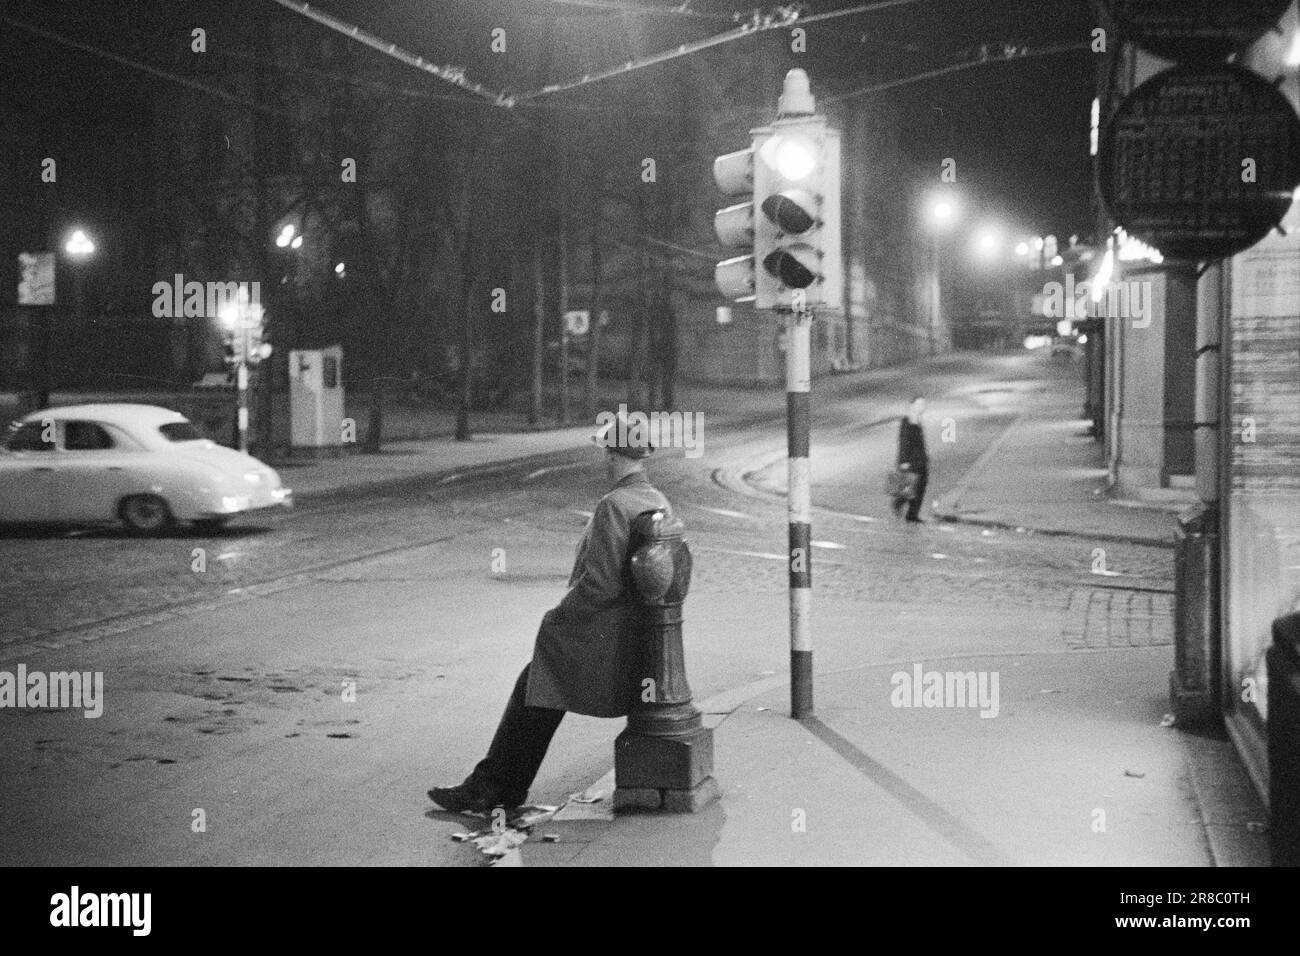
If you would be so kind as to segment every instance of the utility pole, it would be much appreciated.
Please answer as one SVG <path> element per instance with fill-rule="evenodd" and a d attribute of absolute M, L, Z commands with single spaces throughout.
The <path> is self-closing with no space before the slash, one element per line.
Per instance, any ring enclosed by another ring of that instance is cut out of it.
<path fill-rule="evenodd" d="M 268 244 L 271 229 L 268 188 L 266 178 L 270 155 L 270 127 L 263 113 L 259 111 L 252 116 L 254 142 L 253 157 L 254 192 L 254 265 L 263 287 L 270 293 L 264 321 L 267 325 L 267 334 L 282 354 L 271 361 L 288 363 L 287 336 L 282 335 L 286 325 L 279 313 L 280 307 L 287 299 L 279 282 L 269 281 L 270 259 Z M 257 374 L 258 453 L 265 461 L 273 457 L 274 365 L 266 361 Z M 253 65 L 255 98 L 258 103 L 267 102 L 267 87 L 264 62 L 270 57 L 271 36 L 266 15 L 264 11 L 255 17 L 253 28 L 256 35 L 254 42 L 261 58 Z M 248 359 L 246 338 L 236 373 L 240 395 L 237 413 L 240 451 L 248 450 Z M 241 329 L 235 334 L 246 335 L 246 330 Z M 241 327 L 245 317 L 240 315 Z"/>
<path fill-rule="evenodd" d="M 239 353 L 236 368 L 237 402 L 237 449 L 241 452 L 248 453 L 249 410 L 248 403 L 249 381 L 248 352 L 249 346 L 247 320 L 241 309 L 238 318 L 239 325 L 235 333 L 240 339 Z M 266 457 L 264 449 L 262 457 Z"/>

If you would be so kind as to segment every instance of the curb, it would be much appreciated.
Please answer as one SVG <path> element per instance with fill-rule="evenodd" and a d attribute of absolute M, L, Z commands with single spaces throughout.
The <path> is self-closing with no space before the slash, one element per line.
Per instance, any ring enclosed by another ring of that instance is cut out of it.
<path fill-rule="evenodd" d="M 1174 548 L 1174 541 L 1143 535 L 1130 535 L 1031 525 L 1020 522 L 980 517 L 943 510 L 943 498 L 938 506 L 931 511 L 941 522 L 993 528 L 1020 533 L 1030 533 L 1048 536 L 1076 537 L 1088 540 L 1166 548 Z M 785 453 L 757 456 L 738 466 L 720 466 L 711 473 L 711 479 L 722 488 L 750 497 L 771 502 L 784 501 L 784 494 L 765 490 L 750 483 L 750 476 L 784 457 Z M 814 505 L 813 510 L 817 513 L 850 519 L 855 517 L 850 513 Z M 755 467 L 754 462 L 759 460 L 766 462 Z M 944 498 L 952 496 L 950 491 Z"/>
<path fill-rule="evenodd" d="M 1101 541 L 1172 549 L 1175 545 L 1172 540 L 1142 535 L 1130 535 L 1106 532 L 1094 532 L 1074 529 L 1040 526 L 1000 519 L 979 517 L 951 512 L 943 512 L 936 508 L 932 511 L 941 522 L 994 528 L 1021 533 L 1028 533 L 1059 537 L 1075 537 L 1091 541 Z"/>
<path fill-rule="evenodd" d="M 713 482 L 724 489 L 749 497 L 774 502 L 783 502 L 787 493 L 767 490 L 751 483 L 750 477 L 787 457 L 787 449 L 776 451 L 760 452 L 741 460 L 739 464 L 719 466 L 712 471 L 710 477 Z M 898 421 L 899 416 L 893 415 L 871 420 L 854 428 L 872 429 Z M 814 505 L 813 510 L 820 513 L 852 517 L 849 513 Z"/>

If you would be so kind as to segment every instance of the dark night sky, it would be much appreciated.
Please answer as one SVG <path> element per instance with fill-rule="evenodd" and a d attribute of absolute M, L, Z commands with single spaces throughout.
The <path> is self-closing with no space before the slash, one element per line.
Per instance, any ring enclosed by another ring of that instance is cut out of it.
<path fill-rule="evenodd" d="M 886 95 L 904 121 L 904 146 L 925 168 L 937 171 L 944 156 L 957 159 L 959 183 L 975 203 L 996 211 L 1008 225 L 1065 235 L 1089 229 L 1090 164 L 1087 123 L 1094 82 L 1093 56 L 1083 52 L 981 67 L 910 85 Z M 705 56 L 766 57 L 775 93 L 780 74 L 793 65 L 806 66 L 820 92 L 840 93 L 973 58 L 981 44 L 1038 47 L 1086 42 L 1094 19 L 1086 0 L 921 0 L 885 10 L 809 25 L 808 53 L 795 58 L 780 30 L 729 44 Z M 517 51 L 536 41 L 546 20 L 558 16 L 562 42 L 551 74 L 557 80 L 730 28 L 726 14 L 753 6 L 741 0 L 694 0 L 692 10 L 725 15 L 718 19 L 669 16 L 634 17 L 548 0 L 327 0 L 317 5 L 437 62 L 475 63 L 462 45 L 499 23 L 509 24 Z M 52 139 L 65 154 L 92 153 L 130 132 L 147 87 L 164 81 L 82 52 L 18 33 L 0 23 L 0 78 L 7 93 L 3 115 L 10 132 L 0 138 L 2 170 L 14 170 L 33 148 L 47 155 Z M 103 0 L 93 5 L 67 0 L 10 0 L 4 8 L 8 15 L 137 60 L 166 65 L 158 46 L 208 15 L 212 5 L 196 0 Z M 679 67 L 671 64 L 561 95 L 576 105 L 617 98 L 621 84 L 655 82 Z M 534 56 L 480 62 L 484 83 L 526 89 L 531 81 L 510 74 L 511 63 L 534 65 Z M 599 19 L 607 36 L 610 16 L 623 20 L 627 40 L 619 50 L 587 40 Z M 821 0 L 803 5 L 812 14 L 851 5 L 849 0 Z M 219 8 L 228 15 L 272 0 L 226 0 Z M 441 89 L 437 80 L 410 69 L 410 85 Z M 324 34 L 324 28 L 283 10 L 307 33 Z"/>
<path fill-rule="evenodd" d="M 1095 87 L 1094 54 L 1082 51 L 1010 63 L 996 63 L 903 87 L 885 94 L 903 119 L 905 148 L 935 174 L 945 156 L 957 159 L 959 181 L 971 207 L 982 207 L 1010 227 L 1065 236 L 1090 229 L 1091 160 L 1088 151 L 1088 112 Z M 842 93 L 977 58 L 982 43 L 999 49 L 1005 42 L 1032 49 L 1086 43 L 1096 22 L 1088 0 L 918 0 L 878 11 L 808 25 L 808 53 L 790 54 L 787 36 L 780 30 L 732 43 L 698 56 L 766 57 L 773 100 L 785 69 L 805 66 L 821 93 Z M 662 16 L 625 19 L 627 41 L 621 50 L 584 42 L 612 14 L 549 0 L 466 0 L 440 4 L 473 34 L 503 21 L 521 26 L 525 43 L 539 38 L 545 18 L 558 15 L 569 40 L 550 75 L 559 80 L 727 30 L 731 21 Z M 456 41 L 444 21 L 428 15 L 428 0 L 376 3 L 363 0 L 323 0 L 322 7 L 419 52 L 457 59 Z M 679 68 L 671 63 L 558 96 L 556 102 L 587 103 L 616 96 L 626 83 L 654 83 Z M 691 10 L 726 15 L 756 6 L 746 0 L 694 0 Z M 484 76 L 504 88 L 528 87 L 510 72 L 509 61 L 498 60 L 502 70 Z M 801 5 L 811 14 L 860 5 L 852 0 L 819 0 Z"/>

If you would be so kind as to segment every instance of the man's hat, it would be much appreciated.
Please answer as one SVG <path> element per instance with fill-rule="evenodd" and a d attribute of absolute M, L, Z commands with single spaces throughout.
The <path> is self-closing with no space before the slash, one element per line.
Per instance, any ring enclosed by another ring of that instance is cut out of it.
<path fill-rule="evenodd" d="M 592 437 L 593 443 L 615 453 L 634 460 L 646 459 L 655 451 L 652 441 L 649 420 L 643 413 L 627 413 L 625 406 L 621 406 L 617 413 L 602 412 L 597 418 L 600 425 Z"/>

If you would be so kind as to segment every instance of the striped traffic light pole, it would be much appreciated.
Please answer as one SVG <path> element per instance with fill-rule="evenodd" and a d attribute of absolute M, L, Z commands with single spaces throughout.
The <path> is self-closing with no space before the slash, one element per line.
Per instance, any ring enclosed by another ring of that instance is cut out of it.
<path fill-rule="evenodd" d="M 791 670 L 791 716 L 796 719 L 811 716 L 813 709 L 811 614 L 811 525 L 810 449 L 810 331 L 812 312 L 805 307 L 798 307 L 787 313 L 786 328 L 789 578 Z"/>
<path fill-rule="evenodd" d="M 814 308 L 842 309 L 840 194 L 840 136 L 817 111 L 806 72 L 793 68 L 785 78 L 774 125 L 751 130 L 751 147 L 715 158 L 714 179 L 725 194 L 748 199 L 715 213 L 715 231 L 721 244 L 750 252 L 718 263 L 714 277 L 720 291 L 734 301 L 753 301 L 757 313 L 786 315 L 789 579 L 791 667 L 791 716 L 797 720 L 813 713 L 811 620 L 810 331 Z"/>

